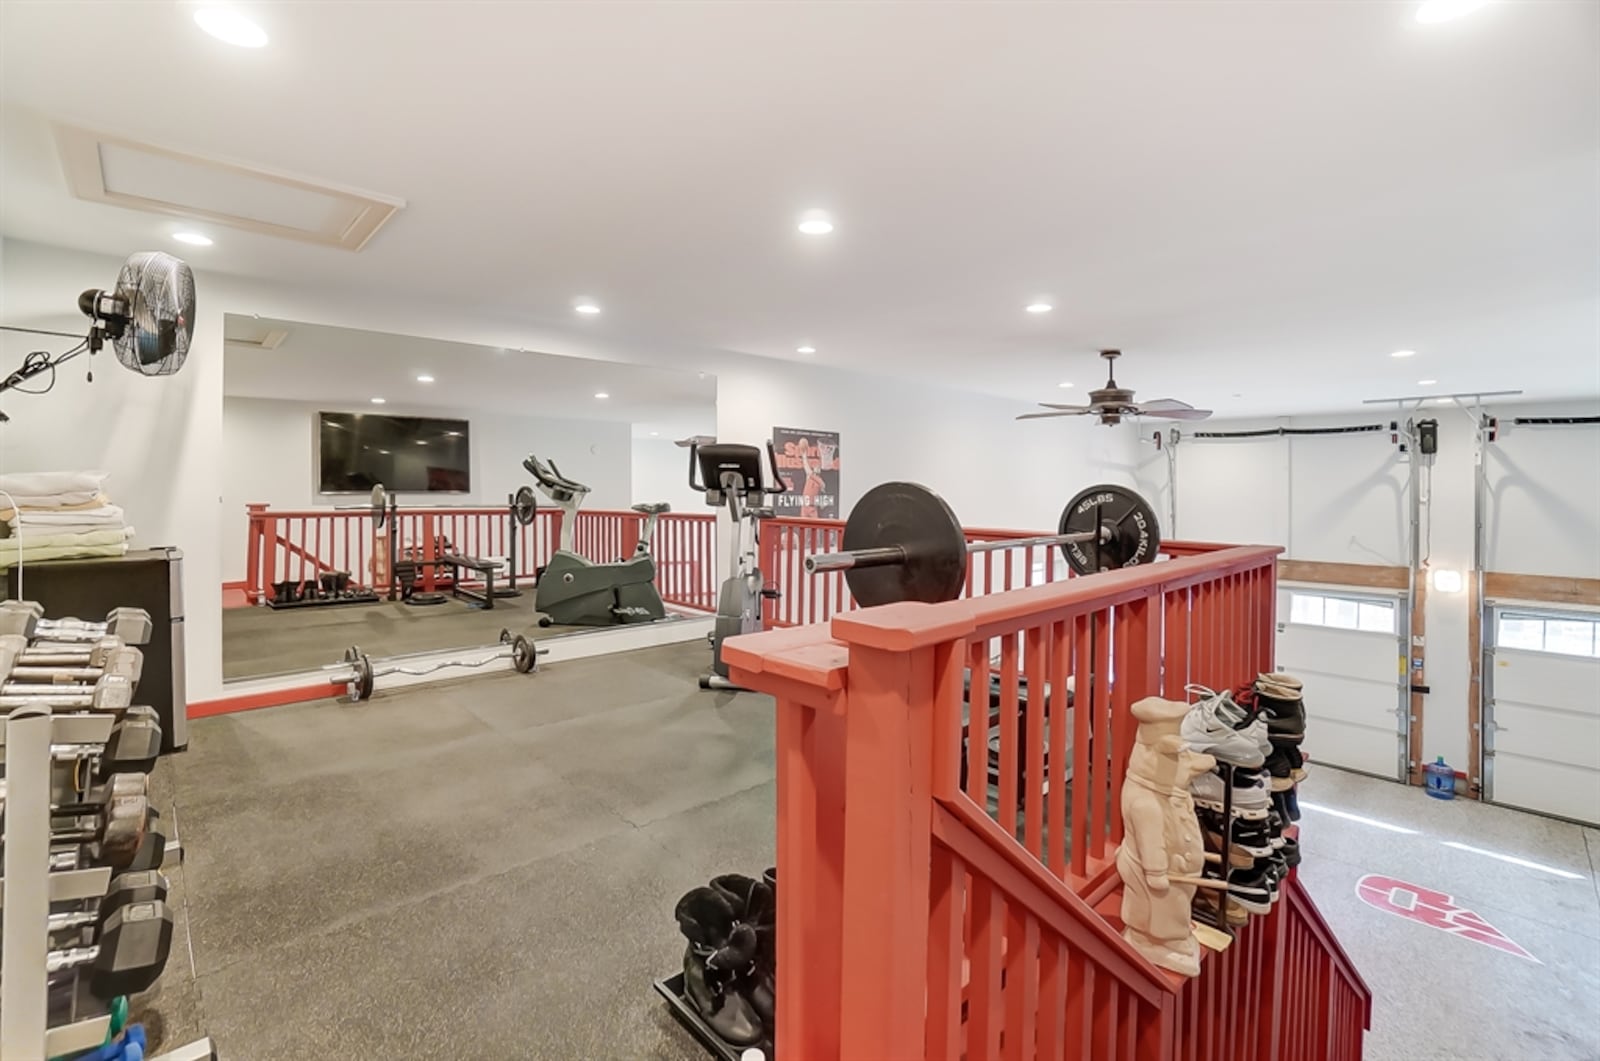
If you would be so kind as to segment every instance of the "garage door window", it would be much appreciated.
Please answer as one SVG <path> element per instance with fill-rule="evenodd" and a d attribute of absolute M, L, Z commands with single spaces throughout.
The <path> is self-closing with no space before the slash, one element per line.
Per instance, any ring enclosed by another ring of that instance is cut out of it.
<path fill-rule="evenodd" d="M 1396 633 L 1396 608 L 1394 602 L 1360 599 L 1330 595 L 1290 593 L 1290 622 L 1297 624 L 1392 634 Z"/>
<path fill-rule="evenodd" d="M 1564 655 L 1595 657 L 1600 655 L 1600 620 L 1528 613 L 1507 612 L 1498 614 L 1496 642 L 1499 647 Z"/>

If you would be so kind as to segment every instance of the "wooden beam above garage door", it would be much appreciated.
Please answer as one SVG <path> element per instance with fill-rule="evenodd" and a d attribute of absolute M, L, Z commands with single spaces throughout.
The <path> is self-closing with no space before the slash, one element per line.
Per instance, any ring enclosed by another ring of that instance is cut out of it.
<path fill-rule="evenodd" d="M 1329 562 L 1317 562 L 1280 559 L 1278 563 L 1278 580 L 1389 590 L 1406 590 L 1409 582 L 1407 567 Z"/>
<path fill-rule="evenodd" d="M 1489 599 L 1527 601 L 1600 607 L 1600 579 L 1515 574 L 1502 572 L 1484 572 L 1484 596 Z M 1287 577 L 1282 575 L 1282 561 L 1280 561 L 1280 578 Z"/>

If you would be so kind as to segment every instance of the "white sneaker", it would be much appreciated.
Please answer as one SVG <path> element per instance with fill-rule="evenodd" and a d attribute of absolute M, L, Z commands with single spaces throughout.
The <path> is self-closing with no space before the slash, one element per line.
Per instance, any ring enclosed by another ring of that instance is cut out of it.
<path fill-rule="evenodd" d="M 1232 795 L 1232 811 L 1235 816 L 1256 820 L 1266 820 L 1271 808 L 1271 801 L 1260 777 L 1256 776 L 1244 784 L 1235 784 Z M 1206 772 L 1195 777 L 1191 783 L 1191 795 L 1197 805 L 1219 811 L 1223 809 L 1227 785 L 1216 772 Z M 1236 776 L 1236 781 L 1244 779 Z"/>
<path fill-rule="evenodd" d="M 1235 728 L 1249 717 L 1246 711 L 1234 703 L 1229 692 L 1216 693 L 1199 686 L 1190 686 L 1185 690 L 1202 696 L 1181 722 L 1180 735 L 1193 751 L 1206 754 L 1238 766 L 1257 768 L 1263 765 L 1265 755 L 1252 723 L 1242 731 Z"/>

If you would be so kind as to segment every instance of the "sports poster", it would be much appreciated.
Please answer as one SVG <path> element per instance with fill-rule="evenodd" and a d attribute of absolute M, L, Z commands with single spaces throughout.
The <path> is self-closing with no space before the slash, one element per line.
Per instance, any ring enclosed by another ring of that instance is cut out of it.
<path fill-rule="evenodd" d="M 839 470 L 839 432 L 773 427 L 771 436 L 780 474 L 789 490 L 774 497 L 775 514 L 781 517 L 808 519 L 840 519 Z"/>

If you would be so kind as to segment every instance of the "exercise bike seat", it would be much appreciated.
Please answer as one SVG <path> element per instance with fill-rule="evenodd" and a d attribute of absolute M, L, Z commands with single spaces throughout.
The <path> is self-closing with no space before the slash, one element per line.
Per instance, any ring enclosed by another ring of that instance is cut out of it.
<path fill-rule="evenodd" d="M 648 515 L 652 515 L 664 513 L 671 511 L 670 503 L 664 502 L 657 502 L 653 503 L 641 503 L 632 505 L 630 510 Z"/>

